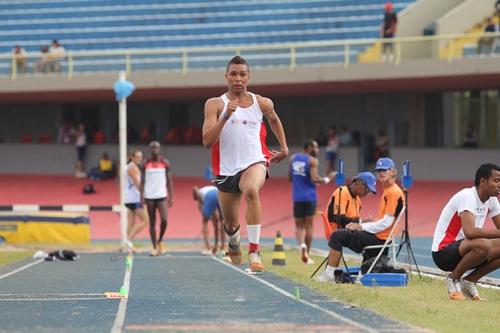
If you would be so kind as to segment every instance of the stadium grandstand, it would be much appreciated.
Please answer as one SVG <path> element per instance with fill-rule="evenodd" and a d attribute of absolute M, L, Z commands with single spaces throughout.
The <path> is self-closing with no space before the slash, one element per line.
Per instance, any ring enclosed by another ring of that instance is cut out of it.
<path fill-rule="evenodd" d="M 325 175 L 327 135 L 332 126 L 339 130 L 338 158 L 343 161 L 343 176 L 349 180 L 362 171 L 372 170 L 382 152 L 392 158 L 401 175 L 414 177 L 414 188 L 406 189 L 406 213 L 399 226 L 411 227 L 417 263 L 430 275 L 440 275 L 430 255 L 433 231 L 443 206 L 458 189 L 472 186 L 474 171 L 483 163 L 500 164 L 500 0 L 11 0 L 0 1 L 0 240 L 0 255 L 18 231 L 17 244 L 43 242 L 45 236 L 67 247 L 74 243 L 111 242 L 114 250 L 127 237 L 119 178 L 123 176 L 125 136 L 128 151 L 141 150 L 147 159 L 151 153 L 150 143 L 157 140 L 168 163 L 162 161 L 162 168 L 171 167 L 175 195 L 166 235 L 167 255 L 157 259 L 169 263 L 163 266 L 145 253 L 135 253 L 137 269 L 132 276 L 132 262 L 121 253 L 105 254 L 83 256 L 82 265 L 73 270 L 43 267 L 41 261 L 0 268 L 0 331 L 110 331 L 305 332 L 312 331 L 379 332 L 440 330 L 425 320 L 434 313 L 442 313 L 445 306 L 419 309 L 423 319 L 389 318 L 355 307 L 348 307 L 302 285 L 310 275 L 295 283 L 271 274 L 250 278 L 263 302 L 252 302 L 253 291 L 236 278 L 230 288 L 213 283 L 244 272 L 213 256 L 210 262 L 191 252 L 171 255 L 168 250 L 187 240 L 192 249 L 200 244 L 201 218 L 193 198 L 193 188 L 209 184 L 211 152 L 202 145 L 205 100 L 224 94 L 228 85 L 224 75 L 229 60 L 237 54 L 248 60 L 250 71 L 249 91 L 271 98 L 285 131 L 290 153 L 300 152 L 306 139 L 313 138 L 319 142 L 319 175 Z M 262 244 L 295 243 L 295 229 L 287 160 L 270 167 L 270 177 L 262 191 Z M 335 186 L 332 173 L 318 189 L 317 210 L 324 210 Z M 363 220 L 376 213 L 381 192 L 363 197 Z M 395 35 L 384 38 L 381 34 L 385 18 L 391 10 L 397 18 Z M 133 93 L 117 102 L 114 88 L 125 79 L 135 86 Z M 314 234 L 317 253 L 326 254 L 329 249 L 317 221 Z M 500 272 L 489 273 L 483 282 L 500 287 Z M 105 298 L 101 290 L 113 290 L 118 303 L 98 303 Z M 266 121 L 269 148 L 280 149 Z M 148 227 L 137 234 L 149 252 Z M 447 318 L 454 326 L 474 332 L 475 327 Z M 498 306 L 498 289 L 491 290 L 493 300 L 484 306 Z M 258 324 L 254 327 L 246 318 L 254 309 Z M 130 297 L 126 313 L 129 282 L 138 298 Z M 410 250 L 397 259 L 411 264 Z M 286 300 L 268 300 L 275 291 Z M 125 278 L 115 262 L 125 262 Z M 426 288 L 425 297 L 435 297 L 434 291 Z M 13 217 L 19 226 L 5 226 Z M 100 306 L 79 306 L 91 300 Z M 68 300 L 74 301 L 66 308 L 60 304 Z M 377 289 L 376 296 L 390 294 Z M 458 312 L 456 320 L 468 320 Z M 223 318 L 230 311 L 235 319 Z M 391 302 L 401 307 L 401 298 Z"/>

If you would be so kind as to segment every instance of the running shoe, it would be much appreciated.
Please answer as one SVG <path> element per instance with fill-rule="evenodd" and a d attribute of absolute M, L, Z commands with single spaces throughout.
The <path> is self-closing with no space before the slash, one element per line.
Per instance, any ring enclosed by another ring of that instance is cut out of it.
<path fill-rule="evenodd" d="M 249 262 L 249 269 L 251 273 L 261 273 L 265 271 L 264 265 L 262 264 L 260 254 L 259 252 L 252 252 L 248 254 Z"/>
<path fill-rule="evenodd" d="M 460 280 L 460 285 L 462 293 L 469 299 L 472 300 L 477 301 L 481 300 L 481 298 L 477 289 L 476 284 L 476 283 L 463 279 Z"/>
<path fill-rule="evenodd" d="M 331 274 L 328 274 L 326 270 L 321 273 L 315 276 L 314 279 L 315 281 L 322 282 L 335 282 L 335 276 Z"/>
<path fill-rule="evenodd" d="M 301 259 L 303 263 L 307 264 L 308 262 L 309 257 L 307 251 L 307 247 L 305 246 L 301 246 Z"/>
<path fill-rule="evenodd" d="M 460 280 L 456 280 L 452 279 L 448 276 L 446 276 L 445 281 L 445 283 L 448 289 L 448 294 L 450 299 L 452 300 L 461 301 L 465 301 L 466 299 L 462 292 Z"/>
<path fill-rule="evenodd" d="M 159 254 L 165 254 L 166 252 L 166 247 L 164 243 L 162 242 L 158 242 L 157 245 L 158 250 Z"/>
<path fill-rule="evenodd" d="M 155 257 L 153 256 L 158 256 L 159 254 L 158 250 L 155 248 L 150 252 L 150 256 Z"/>
<path fill-rule="evenodd" d="M 308 259 L 306 264 L 310 265 L 315 264 L 315 261 L 313 259 L 309 258 Z"/>
<path fill-rule="evenodd" d="M 242 254 L 240 248 L 240 243 L 238 240 L 238 243 L 234 245 L 230 244 L 229 242 L 228 247 L 227 255 L 230 257 L 232 264 L 236 265 L 240 265 L 242 261 Z"/>
<path fill-rule="evenodd" d="M 209 249 L 203 249 L 201 252 L 201 254 L 205 256 L 209 256 L 212 255 L 212 251 Z"/>

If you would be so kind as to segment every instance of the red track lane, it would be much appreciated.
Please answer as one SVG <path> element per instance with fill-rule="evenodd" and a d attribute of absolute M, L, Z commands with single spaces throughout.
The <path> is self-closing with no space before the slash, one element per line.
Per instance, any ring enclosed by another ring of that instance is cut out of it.
<path fill-rule="evenodd" d="M 83 179 L 76 179 L 70 176 L 28 175 L 5 175 L 0 175 L 1 188 L 0 193 L 0 205 L 23 204 L 57 205 L 70 204 L 111 205 L 119 202 L 118 182 L 114 180 L 92 182 L 97 193 L 89 195 L 82 194 L 82 187 L 91 181 Z M 472 186 L 471 182 L 417 181 L 409 192 L 409 224 L 412 236 L 431 236 L 442 208 L 452 194 L 465 187 Z M 263 211 L 262 237 L 274 237 L 277 230 L 281 231 L 284 237 L 294 237 L 294 224 L 292 216 L 291 184 L 285 178 L 275 178 L 267 181 L 261 195 Z M 201 218 L 191 194 L 193 185 L 202 186 L 208 184 L 201 178 L 174 177 L 174 206 L 169 212 L 169 225 L 166 238 L 193 238 L 201 236 Z M 119 239 L 119 219 L 117 214 L 109 212 L 94 212 L 90 214 L 92 239 Z M 362 217 L 372 216 L 376 218 L 379 195 L 368 195 L 363 201 Z M 331 192 L 336 188 L 332 185 L 323 185 L 318 187 L 318 209 L 324 209 Z M 319 218 L 315 224 L 315 237 L 323 237 L 323 231 Z M 141 235 L 146 239 L 148 234 L 145 230 Z M 246 234 L 245 227 L 241 233 Z"/>

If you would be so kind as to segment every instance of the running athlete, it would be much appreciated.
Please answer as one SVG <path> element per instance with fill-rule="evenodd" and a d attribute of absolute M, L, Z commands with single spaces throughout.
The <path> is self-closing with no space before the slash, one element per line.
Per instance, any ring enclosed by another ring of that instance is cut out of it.
<path fill-rule="evenodd" d="M 224 249 L 225 233 L 222 227 L 222 217 L 218 200 L 217 188 L 214 186 L 206 186 L 199 188 L 196 185 L 193 189 L 193 199 L 198 203 L 198 208 L 202 214 L 202 232 L 205 248 L 202 252 L 203 255 L 217 254 L 218 247 L 221 254 Z M 210 248 L 208 225 L 208 220 L 211 220 L 214 228 L 214 246 Z"/>
<path fill-rule="evenodd" d="M 282 124 L 274 109 L 273 102 L 268 98 L 253 94 L 247 90 L 250 77 L 250 71 L 249 66 L 245 59 L 239 56 L 235 56 L 228 63 L 225 76 L 229 90 L 220 97 L 211 98 L 207 100 L 204 108 L 203 145 L 208 148 L 212 148 L 212 163 L 213 171 L 216 176 L 215 183 L 219 191 L 219 200 L 224 218 L 224 227 L 229 239 L 228 252 L 233 264 L 240 265 L 242 258 L 240 247 L 240 229 L 239 214 L 241 198 L 245 198 L 247 205 L 245 216 L 249 243 L 249 271 L 255 273 L 264 271 L 259 250 L 259 244 L 262 214 L 259 193 L 269 175 L 268 170 L 269 162 L 279 162 L 288 156 L 288 149 Z M 269 151 L 265 145 L 266 129 L 263 118 L 267 117 L 270 127 L 280 144 L 280 151 Z"/>
<path fill-rule="evenodd" d="M 127 217 L 128 219 L 128 224 L 127 233 L 128 245 L 133 251 L 133 245 L 131 242 L 136 236 L 140 232 L 148 225 L 149 219 L 142 205 L 141 184 L 141 175 L 140 166 L 144 157 L 140 150 L 134 150 L 130 156 L 130 161 L 127 166 L 126 173 L 125 204 L 128 209 Z M 140 221 L 136 223 L 136 217 Z"/>
<path fill-rule="evenodd" d="M 313 237 L 313 220 L 316 213 L 317 197 L 317 193 L 316 188 L 317 184 L 328 184 L 336 174 L 332 173 L 327 177 L 320 177 L 318 174 L 318 167 L 319 163 L 317 157 L 319 150 L 318 143 L 311 139 L 304 141 L 302 152 L 294 154 L 290 160 L 289 175 L 289 179 L 292 183 L 293 189 L 293 211 L 296 229 L 296 237 L 301 250 L 301 258 L 304 263 L 309 264 L 315 263 L 309 256 Z"/>
<path fill-rule="evenodd" d="M 328 264 L 326 270 L 316 277 L 316 280 L 321 282 L 334 281 L 334 276 L 335 270 L 339 268 L 340 261 L 343 247 L 347 247 L 357 253 L 361 253 L 365 246 L 376 245 L 382 245 L 388 237 L 393 224 L 404 206 L 404 197 L 403 192 L 399 186 L 395 183 L 397 175 L 397 171 L 393 161 L 389 158 L 381 158 L 377 160 L 375 169 L 378 181 L 383 185 L 383 191 L 379 206 L 379 215 L 377 221 L 372 221 L 368 220 L 363 223 L 349 223 L 344 228 L 334 231 L 331 236 L 329 243 L 330 249 L 328 259 Z M 365 182 L 368 191 L 375 192 L 375 183 L 371 177 L 367 177 Z"/>
<path fill-rule="evenodd" d="M 474 186 L 460 191 L 452 197 L 441 212 L 434 234 L 432 246 L 432 254 L 435 264 L 443 271 L 450 272 L 445 281 L 448 291 L 448 295 L 451 300 L 464 300 L 468 298 L 472 300 L 481 300 L 475 283 L 482 277 L 500 267 L 500 207 L 498 199 L 500 192 L 500 166 L 493 164 L 482 164 L 475 173 Z M 497 230 L 485 230 L 483 226 L 487 218 L 492 218 Z M 467 270 L 472 270 L 469 274 L 463 277 Z"/>
<path fill-rule="evenodd" d="M 167 220 L 168 216 L 167 211 L 173 204 L 173 183 L 170 170 L 170 164 L 167 159 L 163 158 L 160 154 L 160 144 L 157 140 L 150 142 L 151 154 L 150 158 L 145 162 L 144 169 L 144 197 L 147 207 L 149 218 L 149 232 L 153 248 L 150 255 L 155 256 L 165 253 L 165 247 L 162 241 L 167 227 Z M 160 216 L 160 231 L 158 239 L 156 236 L 156 212 L 158 209 Z"/>

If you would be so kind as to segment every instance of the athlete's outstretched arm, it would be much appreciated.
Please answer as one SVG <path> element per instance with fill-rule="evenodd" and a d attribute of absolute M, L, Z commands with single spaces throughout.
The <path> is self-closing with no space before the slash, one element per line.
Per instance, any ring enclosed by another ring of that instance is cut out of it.
<path fill-rule="evenodd" d="M 223 101 L 219 98 L 212 98 L 207 100 L 205 105 L 204 112 L 204 122 L 202 130 L 203 144 L 206 148 L 211 148 L 219 139 L 220 134 L 225 123 L 229 117 L 236 110 L 237 103 L 232 103 L 235 104 L 234 109 L 229 110 L 229 105 L 227 110 L 223 113 L 221 113 L 224 106 Z"/>
<path fill-rule="evenodd" d="M 284 130 L 281 122 L 279 118 L 274 109 L 274 105 L 272 101 L 268 98 L 257 96 L 259 104 L 264 116 L 268 119 L 271 129 L 276 137 L 280 145 L 280 151 L 271 151 L 272 155 L 271 162 L 279 162 L 285 158 L 289 153 Z"/>

